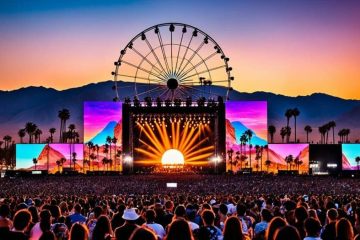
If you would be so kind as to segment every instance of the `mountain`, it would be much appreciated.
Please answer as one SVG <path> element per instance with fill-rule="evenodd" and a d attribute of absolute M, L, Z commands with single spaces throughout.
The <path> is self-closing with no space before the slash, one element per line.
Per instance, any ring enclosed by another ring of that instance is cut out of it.
<path fill-rule="evenodd" d="M 90 140 L 90 141 L 94 143 L 94 144 L 103 145 L 106 143 L 106 139 L 109 135 L 112 139 L 114 137 L 114 133 L 115 127 L 119 124 L 115 121 L 111 121 L 94 137 Z"/>
<path fill-rule="evenodd" d="M 60 91 L 51 88 L 37 87 L 29 87 L 11 91 L 0 91 L 1 112 L 0 117 L 0 137 L 8 134 L 12 136 L 14 140 L 18 141 L 17 132 L 19 129 L 24 127 L 25 123 L 30 121 L 35 123 L 43 130 L 42 140 L 48 136 L 48 129 L 52 127 L 59 129 L 60 125 L 60 121 L 57 116 L 59 110 L 63 108 L 69 108 L 71 116 L 67 124 L 74 123 L 82 138 L 83 130 L 83 101 L 112 101 L 115 94 L 112 88 L 113 84 L 112 80 L 103 82 L 90 84 L 80 87 Z M 277 130 L 275 134 L 275 142 L 282 142 L 279 134 L 281 127 L 286 125 L 286 120 L 283 114 L 287 108 L 293 108 L 297 107 L 301 112 L 298 118 L 297 134 L 300 139 L 304 141 L 306 137 L 305 135 L 304 126 L 309 124 L 313 127 L 313 131 L 309 137 L 311 141 L 317 142 L 320 138 L 317 128 L 328 121 L 335 120 L 337 124 L 336 132 L 342 128 L 351 128 L 350 140 L 353 141 L 360 138 L 360 100 L 347 100 L 331 96 L 325 94 L 317 93 L 307 96 L 289 97 L 265 92 L 243 93 L 235 91 L 231 91 L 230 100 L 245 100 L 249 101 L 260 100 L 264 100 L 268 101 L 268 123 L 276 126 Z M 118 82 L 120 98 L 131 95 L 134 84 L 127 82 Z M 214 87 L 214 93 L 221 94 L 225 91 L 223 87 Z M 146 90 L 148 86 L 138 86 L 139 91 Z M 59 139 L 59 131 L 57 131 L 54 137 L 55 141 Z M 292 118 L 289 125 L 293 128 L 293 120 Z M 293 140 L 293 134 L 290 139 Z"/>
<path fill-rule="evenodd" d="M 246 131 L 250 129 L 248 128 L 240 122 L 238 121 L 234 121 L 236 122 L 231 122 L 232 125 L 235 129 L 235 133 L 236 139 L 240 140 L 241 135 Z M 258 145 L 263 146 L 267 144 L 267 141 L 257 136 L 255 132 L 251 129 L 253 133 L 253 135 L 251 139 L 251 143 L 253 146 Z"/>

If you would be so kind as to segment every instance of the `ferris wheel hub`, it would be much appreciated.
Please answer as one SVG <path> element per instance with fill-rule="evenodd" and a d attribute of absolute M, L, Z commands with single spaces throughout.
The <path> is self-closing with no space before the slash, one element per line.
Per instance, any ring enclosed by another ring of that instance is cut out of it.
<path fill-rule="evenodd" d="M 175 90 L 178 86 L 179 85 L 178 80 L 174 78 L 171 78 L 167 80 L 167 85 L 168 89 L 173 90 Z"/>

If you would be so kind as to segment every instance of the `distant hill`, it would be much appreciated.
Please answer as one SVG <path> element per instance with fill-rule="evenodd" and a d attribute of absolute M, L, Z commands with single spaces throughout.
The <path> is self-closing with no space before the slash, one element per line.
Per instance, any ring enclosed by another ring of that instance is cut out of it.
<path fill-rule="evenodd" d="M 59 110 L 63 108 L 69 108 L 71 115 L 69 123 L 75 123 L 82 137 L 83 130 L 83 101 L 111 101 L 115 95 L 112 89 L 113 84 L 112 80 L 98 83 L 86 85 L 81 87 L 59 91 L 51 88 L 37 87 L 29 87 L 11 91 L 0 91 L 1 112 L 0 117 L 0 136 L 7 134 L 12 135 L 17 142 L 18 140 L 17 133 L 18 129 L 22 128 L 28 121 L 34 122 L 42 129 L 43 133 L 42 140 L 48 136 L 47 130 L 51 127 L 59 128 L 60 123 L 57 115 Z M 283 114 L 287 108 L 292 108 L 296 107 L 302 112 L 298 118 L 298 135 L 301 140 L 305 140 L 304 126 L 308 124 L 313 127 L 313 132 L 309 138 L 315 142 L 320 138 L 317 128 L 321 125 L 334 119 L 337 123 L 336 131 L 342 128 L 351 128 L 350 140 L 360 139 L 360 100 L 347 100 L 320 93 L 316 93 L 308 96 L 290 97 L 265 92 L 243 93 L 232 91 L 230 95 L 230 100 L 264 100 L 268 101 L 268 113 L 269 119 L 268 123 L 276 126 L 275 141 L 280 143 L 279 131 L 281 127 L 286 125 L 286 120 Z M 133 83 L 125 82 L 119 82 L 121 98 L 128 96 L 133 90 Z M 219 94 L 224 92 L 223 87 L 216 87 L 215 92 Z M 58 140 L 58 131 L 53 139 Z M 293 128 L 293 119 L 290 126 Z M 141 87 L 145 90 L 147 85 Z"/>

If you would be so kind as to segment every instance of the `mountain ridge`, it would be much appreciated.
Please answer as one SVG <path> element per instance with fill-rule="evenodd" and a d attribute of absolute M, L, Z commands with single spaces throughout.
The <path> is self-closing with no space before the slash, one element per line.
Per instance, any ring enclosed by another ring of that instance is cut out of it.
<path fill-rule="evenodd" d="M 112 89 L 113 81 L 111 80 L 105 82 L 91 83 L 80 87 L 76 87 L 64 90 L 57 90 L 52 88 L 40 87 L 26 87 L 11 91 L 0 91 L 0 101 L 2 104 L 2 114 L 0 114 L 0 137 L 9 134 L 18 142 L 17 131 L 25 126 L 25 123 L 30 121 L 35 123 L 42 129 L 43 133 L 42 139 L 46 138 L 49 127 L 59 128 L 60 122 L 57 116 L 59 109 L 66 108 L 70 109 L 71 116 L 66 124 L 75 123 L 82 138 L 83 130 L 83 101 L 112 101 L 115 94 Z M 308 124 L 313 127 L 313 133 L 309 136 L 314 141 L 318 141 L 320 137 L 317 131 L 317 127 L 332 120 L 338 121 L 336 131 L 342 128 L 352 128 L 350 139 L 359 139 L 360 132 L 360 128 L 359 124 L 360 120 L 360 100 L 348 100 L 322 93 L 315 93 L 305 96 L 289 97 L 281 94 L 277 94 L 260 91 L 252 93 L 241 93 L 234 90 L 230 95 L 230 100 L 241 100 L 250 101 L 263 100 L 268 101 L 268 124 L 276 125 L 277 131 L 274 138 L 277 143 L 281 140 L 279 134 L 281 127 L 286 125 L 286 119 L 283 113 L 289 108 L 299 108 L 301 113 L 298 119 L 298 135 L 303 141 L 304 137 L 304 126 Z M 132 82 L 118 82 L 121 98 L 125 97 L 134 84 Z M 224 92 L 224 88 L 214 86 L 214 92 L 220 95 Z M 53 139 L 58 139 L 58 131 Z M 293 129 L 293 119 L 291 119 L 291 126 Z M 139 88 L 144 88 L 147 86 L 141 86 Z"/>

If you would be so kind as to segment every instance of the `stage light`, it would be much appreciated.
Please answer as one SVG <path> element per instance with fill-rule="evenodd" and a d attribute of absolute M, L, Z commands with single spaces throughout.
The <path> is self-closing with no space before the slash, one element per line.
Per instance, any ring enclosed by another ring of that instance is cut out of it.
<path fill-rule="evenodd" d="M 170 166 L 175 165 L 184 165 L 184 157 L 182 153 L 179 150 L 175 149 L 170 149 L 166 151 L 165 151 L 162 157 L 161 161 L 162 165 L 166 165 Z"/>
<path fill-rule="evenodd" d="M 124 158 L 124 162 L 129 164 L 132 163 L 133 159 L 130 155 L 126 155 Z"/>
<path fill-rule="evenodd" d="M 222 158 L 219 156 L 213 156 L 210 160 L 216 163 L 218 163 L 222 161 Z"/>

